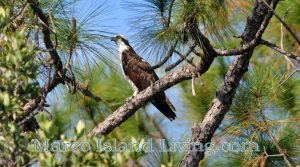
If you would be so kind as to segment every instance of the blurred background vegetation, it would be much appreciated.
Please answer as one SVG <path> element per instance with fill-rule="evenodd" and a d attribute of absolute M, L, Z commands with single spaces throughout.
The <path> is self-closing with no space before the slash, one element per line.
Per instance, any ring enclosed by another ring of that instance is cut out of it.
<path fill-rule="evenodd" d="M 66 63 L 72 47 L 72 74 L 68 70 L 67 75 L 73 75 L 79 81 L 102 99 L 98 102 L 75 91 L 67 85 L 60 85 L 48 95 L 46 100 L 49 107 L 35 116 L 40 128 L 35 132 L 24 132 L 17 121 L 22 115 L 22 108 L 28 101 L 39 94 L 39 90 L 47 81 L 46 65 L 49 61 L 48 54 L 43 43 L 41 30 L 42 22 L 35 16 L 27 3 L 20 0 L 1 0 L 0 5 L 0 149 L 0 166 L 158 166 L 167 167 L 178 166 L 185 152 L 131 152 L 127 151 L 118 153 L 106 152 L 34 152 L 32 139 L 46 140 L 79 141 L 97 142 L 97 137 L 87 136 L 94 127 L 125 102 L 126 98 L 132 95 L 132 90 L 121 72 L 115 46 L 109 41 L 109 37 L 117 33 L 110 21 L 110 13 L 119 13 L 114 8 L 114 3 L 106 1 L 54 0 L 40 0 L 36 2 L 49 19 L 49 28 L 52 32 L 51 39 L 56 42 L 56 48 L 62 61 Z M 205 160 L 201 162 L 200 166 L 263 166 L 276 167 L 287 166 L 282 156 L 265 156 L 281 154 L 273 141 L 274 137 L 293 165 L 300 164 L 300 113 L 300 83 L 299 72 L 293 72 L 298 65 L 292 61 L 287 61 L 285 57 L 266 47 L 260 46 L 254 51 L 250 69 L 241 82 L 232 106 L 216 133 L 212 141 L 216 146 L 222 142 L 239 142 L 250 141 L 258 143 L 259 150 L 244 152 L 217 152 L 213 154 L 206 153 Z M 121 3 L 123 10 L 127 11 L 130 18 L 125 26 L 130 27 L 129 38 L 138 53 L 154 65 L 161 61 L 174 43 L 178 52 L 184 53 L 189 49 L 183 40 L 183 23 L 188 13 L 195 12 L 201 29 L 216 47 L 226 49 L 238 47 L 241 39 L 235 38 L 242 32 L 247 17 L 250 13 L 254 2 L 250 0 L 243 1 L 225 0 L 193 0 L 191 4 L 185 6 L 183 0 L 143 0 L 135 1 L 129 0 Z M 192 96 L 191 81 L 185 81 L 166 92 L 176 107 L 178 119 L 170 123 L 151 104 L 143 107 L 124 123 L 107 136 L 100 139 L 107 141 L 115 139 L 119 142 L 146 141 L 150 138 L 156 140 L 164 138 L 174 141 L 188 141 L 193 123 L 201 121 L 210 107 L 217 88 L 222 81 L 229 65 L 233 61 L 233 57 L 218 57 L 207 73 L 196 81 L 196 96 Z M 263 37 L 279 45 L 289 52 L 299 55 L 300 49 L 294 40 L 281 26 L 280 22 L 273 17 Z M 300 2 L 296 0 L 282 0 L 275 11 L 281 16 L 285 16 L 285 20 L 299 36 L 300 28 Z M 167 73 L 164 69 L 181 58 L 177 52 L 161 68 L 156 70 L 160 77 Z M 186 63 L 184 60 L 177 68 Z M 77 35 L 73 39 L 74 29 Z"/>

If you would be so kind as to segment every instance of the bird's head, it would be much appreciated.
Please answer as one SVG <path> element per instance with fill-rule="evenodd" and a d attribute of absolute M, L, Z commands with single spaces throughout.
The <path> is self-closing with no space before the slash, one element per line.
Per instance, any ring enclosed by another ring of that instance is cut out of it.
<path fill-rule="evenodd" d="M 127 39 L 122 35 L 118 34 L 120 35 L 117 35 L 111 38 L 111 41 L 114 41 L 117 45 L 121 46 L 119 45 L 129 45 L 129 43 Z"/>

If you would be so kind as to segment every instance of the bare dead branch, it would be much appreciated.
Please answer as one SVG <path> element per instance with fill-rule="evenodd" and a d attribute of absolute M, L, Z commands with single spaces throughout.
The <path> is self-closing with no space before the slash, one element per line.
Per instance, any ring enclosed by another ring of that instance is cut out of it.
<path fill-rule="evenodd" d="M 191 60 L 186 58 L 188 57 L 184 55 L 181 55 L 183 54 L 178 51 L 176 49 L 174 52 L 181 57 L 180 61 L 182 59 L 186 61 L 187 63 L 196 68 L 196 65 L 192 62 L 194 61 L 192 61 L 194 57 L 191 58 Z"/>
<path fill-rule="evenodd" d="M 283 42 L 284 34 L 283 25 L 281 22 L 280 31 L 281 32 L 280 39 L 280 46 L 282 50 L 284 50 L 284 46 Z M 285 55 L 284 56 L 285 58 L 292 67 L 294 67 L 294 65 L 292 61 Z M 282 20 L 284 21 L 285 18 L 288 12 L 289 8 L 287 8 L 287 9 L 283 15 Z"/>

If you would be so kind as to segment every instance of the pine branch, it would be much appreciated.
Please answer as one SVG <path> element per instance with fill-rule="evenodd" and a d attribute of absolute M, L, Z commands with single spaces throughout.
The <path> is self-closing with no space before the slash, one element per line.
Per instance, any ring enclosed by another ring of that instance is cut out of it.
<path fill-rule="evenodd" d="M 225 115 L 228 111 L 233 99 L 235 95 L 235 92 L 243 75 L 248 69 L 249 62 L 253 52 L 254 48 L 253 48 L 239 56 L 235 57 L 235 59 L 229 68 L 224 81 L 220 86 L 217 92 L 217 96 L 213 101 L 212 105 L 202 122 L 195 125 L 192 129 L 192 137 L 190 142 L 199 143 L 205 144 L 210 142 L 212 138 L 214 133 L 221 123 Z M 255 38 L 260 39 L 263 33 L 271 18 L 272 14 L 260 0 L 257 0 L 254 5 L 252 16 L 248 18 L 246 26 L 244 32 L 242 36 L 242 47 L 250 42 Z M 204 151 L 198 150 L 190 150 L 185 156 L 181 162 L 180 166 L 184 167 L 189 166 L 197 167 L 199 163 L 204 157 Z M 275 8 L 279 0 L 276 0 L 272 2 L 274 7 Z"/>
<path fill-rule="evenodd" d="M 266 131 L 268 135 L 271 139 L 276 148 L 279 152 L 281 156 L 282 156 L 286 163 L 289 167 L 292 167 L 291 163 L 285 153 L 285 152 L 280 146 L 277 140 L 274 136 L 269 128 L 269 127 L 266 116 L 263 114 L 262 105 L 262 101 L 259 97 L 258 99 L 258 104 L 260 108 L 260 109 L 259 113 L 263 121 L 264 126 L 265 124 L 266 130 Z M 266 156 L 268 156 L 268 155 L 265 150 Z"/>
<path fill-rule="evenodd" d="M 42 108 L 46 105 L 44 104 L 48 93 L 55 89 L 59 84 L 69 83 L 82 92 L 82 94 L 91 98 L 92 98 L 98 102 L 101 101 L 101 98 L 95 95 L 90 91 L 76 82 L 75 78 L 70 78 L 65 75 L 66 70 L 63 69 L 62 62 L 56 49 L 54 46 L 52 41 L 50 37 L 51 29 L 50 31 L 48 19 L 41 9 L 38 6 L 35 0 L 27 0 L 27 2 L 30 6 L 33 12 L 42 22 L 42 27 L 43 41 L 52 61 L 50 65 L 53 65 L 55 70 L 54 75 L 51 80 L 49 75 L 47 81 L 41 90 L 39 96 L 34 99 L 29 100 L 29 102 L 24 105 L 23 109 L 24 113 L 22 117 L 15 121 L 20 125 L 32 126 L 35 127 L 35 120 L 34 117 L 36 113 L 33 111 L 38 108 Z M 23 128 L 27 129 L 31 129 L 35 130 L 37 128 L 25 127 Z M 34 121 L 32 124 L 27 121 Z M 57 45 L 57 41 L 56 43 L 55 47 Z"/>

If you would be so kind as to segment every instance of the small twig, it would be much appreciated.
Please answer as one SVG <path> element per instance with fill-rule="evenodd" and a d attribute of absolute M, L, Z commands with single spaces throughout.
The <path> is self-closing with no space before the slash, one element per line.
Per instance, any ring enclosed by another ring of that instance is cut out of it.
<path fill-rule="evenodd" d="M 299 72 L 299 69 L 294 69 L 296 70 L 292 70 L 294 71 L 283 81 L 279 84 L 279 86 L 283 85 L 286 81 L 290 79 L 298 70 Z"/>
<path fill-rule="evenodd" d="M 295 32 L 292 31 L 292 30 L 286 22 L 282 19 L 281 18 L 275 11 L 275 10 L 271 8 L 265 0 L 262 0 L 262 1 L 265 5 L 272 13 L 284 26 L 290 33 L 292 35 L 299 45 L 300 45 L 300 40 L 297 36 Z"/>
<path fill-rule="evenodd" d="M 288 56 L 288 57 L 297 61 L 300 62 L 300 56 L 297 56 L 293 54 L 287 52 L 283 50 L 279 47 L 277 45 L 265 40 L 261 39 L 260 42 L 260 44 L 267 46 L 276 51 L 284 55 Z"/>
<path fill-rule="evenodd" d="M 176 49 L 174 52 L 177 54 L 184 60 L 192 66 L 196 68 L 196 66 L 193 62 L 194 57 L 190 58 L 192 59 L 186 59 L 188 58 L 183 55 L 181 55 L 183 54 L 178 51 Z"/>
<path fill-rule="evenodd" d="M 242 38 L 242 35 L 233 35 L 234 38 Z"/>
<path fill-rule="evenodd" d="M 183 61 L 190 55 L 192 51 L 195 46 L 192 48 L 191 48 L 188 50 L 189 51 L 184 54 L 186 55 L 182 55 L 182 57 L 174 63 L 168 66 L 168 68 L 167 66 L 165 70 L 166 72 L 171 70 L 181 63 Z M 176 50 L 173 52 L 178 52 Z M 178 53 L 180 53 L 179 51 Z"/>
<path fill-rule="evenodd" d="M 280 41 L 281 49 L 284 50 L 283 38 L 284 38 L 283 24 L 281 22 L 281 28 L 280 26 L 281 34 L 280 39 L 281 37 Z M 293 63 L 294 62 L 290 62 L 292 61 L 285 55 L 284 56 L 285 58 L 292 67 L 295 67 Z M 284 14 L 282 20 L 284 21 L 285 18 L 288 12 L 289 7 Z"/>
<path fill-rule="evenodd" d="M 173 54 L 174 51 L 178 42 L 178 40 L 175 41 L 175 42 L 170 48 L 166 55 L 163 59 L 162 61 L 161 61 L 157 64 L 151 67 L 151 70 L 154 70 L 160 67 L 168 61 Z"/>
<path fill-rule="evenodd" d="M 24 15 L 27 10 L 27 8 L 28 4 L 26 2 L 22 7 L 19 13 L 13 17 L 9 19 L 11 20 L 10 21 L 15 28 L 19 27 L 18 26 L 17 24 L 19 20 L 20 21 L 23 17 Z"/>
<path fill-rule="evenodd" d="M 82 84 L 76 82 L 74 83 L 75 82 L 72 79 L 66 76 L 64 76 L 63 79 L 65 82 L 73 84 L 73 83 L 75 84 L 73 86 L 77 88 L 76 89 L 80 91 L 82 94 L 91 98 L 98 102 L 100 102 L 102 99 L 90 91 L 87 86 L 85 87 L 81 85 Z"/>
<path fill-rule="evenodd" d="M 277 154 L 269 155 L 267 152 L 265 146 L 264 149 L 264 153 L 266 156 L 267 157 L 279 157 L 284 155 L 282 154 Z"/>
<path fill-rule="evenodd" d="M 18 126 L 21 126 L 29 120 L 30 120 L 36 115 L 39 113 L 36 109 L 35 111 L 32 112 L 26 117 L 22 120 L 18 122 L 17 123 Z"/>
<path fill-rule="evenodd" d="M 195 51 L 195 50 L 194 48 L 192 52 L 199 57 L 203 57 L 204 55 L 205 54 L 201 51 L 197 51 L 199 52 Z"/>

